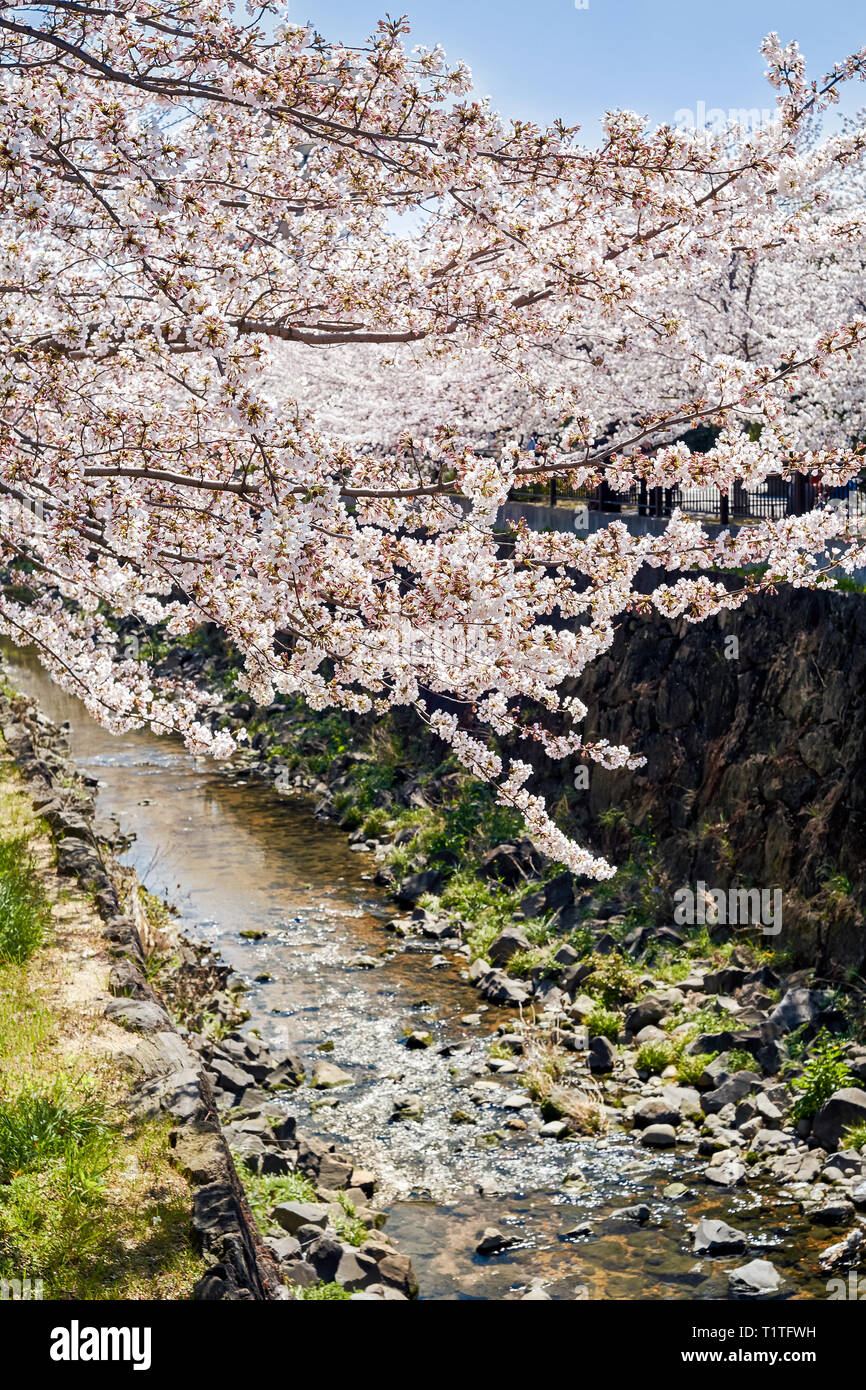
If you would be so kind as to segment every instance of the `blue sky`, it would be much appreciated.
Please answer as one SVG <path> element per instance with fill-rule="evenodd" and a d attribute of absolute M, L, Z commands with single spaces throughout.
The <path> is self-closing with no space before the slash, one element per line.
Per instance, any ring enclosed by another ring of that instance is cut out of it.
<path fill-rule="evenodd" d="M 576 9 L 572 0 L 369 0 L 289 0 L 292 21 L 313 23 L 328 38 L 355 43 L 368 35 L 384 12 L 410 15 L 415 42 L 441 42 L 449 56 L 466 60 L 472 67 L 477 86 L 505 114 L 547 122 L 560 116 L 570 124 L 580 124 L 587 140 L 598 137 L 597 119 L 605 109 L 630 108 L 657 122 L 673 121 L 678 110 L 704 108 L 772 108 L 773 100 L 758 47 L 764 35 L 775 28 L 784 42 L 797 38 L 813 76 L 821 76 L 833 62 L 866 44 L 866 8 L 849 0 L 706 0 L 591 0 L 587 9 Z M 866 84 L 850 84 L 844 110 L 866 106 Z"/>

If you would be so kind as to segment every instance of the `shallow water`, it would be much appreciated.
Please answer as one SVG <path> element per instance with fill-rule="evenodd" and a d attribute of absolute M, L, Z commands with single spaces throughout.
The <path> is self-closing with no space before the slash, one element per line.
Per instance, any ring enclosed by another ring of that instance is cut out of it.
<path fill-rule="evenodd" d="M 485 1077 L 486 1040 L 508 1011 L 483 1011 L 480 1027 L 461 1023 L 462 1016 L 478 1012 L 479 996 L 452 968 L 430 967 L 439 944 L 399 943 L 383 927 L 394 911 L 371 881 L 371 855 L 350 852 L 345 835 L 242 770 L 191 757 L 176 743 L 141 731 L 113 737 L 88 717 L 79 702 L 57 690 L 30 656 L 15 651 L 6 661 L 13 684 L 35 696 L 50 719 L 71 724 L 71 753 L 81 771 L 99 779 L 97 813 L 114 815 L 134 841 L 124 857 L 150 889 L 177 905 L 181 928 L 212 946 L 250 986 L 244 1000 L 264 1040 L 296 1049 L 308 1070 L 322 1055 L 352 1074 L 352 1083 L 327 1094 L 304 1087 L 286 1101 L 305 1131 L 338 1140 L 380 1179 L 379 1203 L 389 1211 L 388 1230 L 415 1265 L 423 1298 L 498 1299 L 537 1280 L 558 1298 L 724 1298 L 727 1270 L 744 1260 L 706 1261 L 696 1273 L 689 1228 L 700 1215 L 718 1215 L 757 1235 L 801 1296 L 826 1296 L 824 1281 L 815 1279 L 815 1253 L 830 1243 L 830 1232 L 817 1237 L 792 1214 L 753 1190 L 719 1197 L 696 1176 L 701 1161 L 670 1153 L 648 1156 L 626 1138 L 561 1142 L 502 1130 L 507 1113 L 499 1103 L 515 1086 L 506 1080 L 469 1126 L 448 1123 L 467 1088 Z M 489 1224 L 520 1237 L 520 1245 L 493 1260 L 473 1254 L 480 1233 Z M 608 1214 L 638 1200 L 650 1204 L 654 1220 L 643 1229 Z M 390 1121 L 396 1095 L 410 1095 L 424 1106 L 421 1120 Z M 434 1033 L 435 1047 L 408 1051 L 404 1033 L 417 1028 Z M 662 1188 L 673 1180 L 688 1182 L 691 1193 L 676 1201 L 663 1197 Z M 562 1240 L 571 1226 L 592 1220 L 593 1236 Z M 799 1224 L 795 1240 L 781 1236 L 782 1221 Z M 585 1181 L 563 1185 L 563 1176 L 577 1166 Z M 362 956 L 375 961 L 373 968 L 354 963 Z"/>

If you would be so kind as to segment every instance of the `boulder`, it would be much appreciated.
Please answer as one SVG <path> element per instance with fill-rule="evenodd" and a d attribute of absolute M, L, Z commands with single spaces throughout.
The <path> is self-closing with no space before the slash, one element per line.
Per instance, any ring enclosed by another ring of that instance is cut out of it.
<path fill-rule="evenodd" d="M 312 1084 L 315 1089 L 326 1089 L 340 1086 L 345 1084 L 349 1084 L 353 1081 L 353 1077 L 334 1063 L 319 1058 L 314 1064 L 312 1076 Z"/>
<path fill-rule="evenodd" d="M 417 1294 L 418 1287 L 411 1263 L 407 1256 L 392 1252 L 377 1261 L 379 1278 L 382 1284 L 390 1291 L 386 1296 L 391 1297 L 398 1295 L 412 1300 Z"/>
<path fill-rule="evenodd" d="M 782 1289 L 782 1277 L 769 1261 L 756 1259 L 743 1266 L 730 1272 L 728 1282 L 730 1299 L 764 1299 L 777 1297 Z"/>
<path fill-rule="evenodd" d="M 334 1277 L 337 1283 L 350 1290 L 359 1290 L 373 1284 L 381 1282 L 379 1268 L 376 1261 L 361 1251 L 351 1250 L 344 1247 L 337 1266 Z"/>
<path fill-rule="evenodd" d="M 277 1205 L 271 1212 L 272 1217 L 282 1229 L 292 1236 L 303 1226 L 312 1226 L 324 1229 L 328 1220 L 328 1208 L 322 1204 L 291 1202 L 286 1202 Z"/>
<path fill-rule="evenodd" d="M 613 1071 L 617 1056 L 616 1047 L 606 1037 L 594 1037 L 590 1041 L 587 1059 L 590 1071 L 595 1074 L 604 1074 Z"/>
<path fill-rule="evenodd" d="M 657 1024 L 670 1012 L 670 1005 L 664 1001 L 656 994 L 648 994 L 626 1010 L 626 1031 L 632 1035 L 636 1035 L 645 1027 Z"/>
<path fill-rule="evenodd" d="M 345 1252 L 341 1241 L 335 1236 L 326 1232 L 306 1248 L 306 1260 L 313 1266 L 319 1278 L 325 1283 L 334 1282 L 340 1264 Z"/>
<path fill-rule="evenodd" d="M 866 1091 L 856 1087 L 847 1087 L 836 1092 L 818 1111 L 813 1121 L 812 1136 L 816 1143 L 826 1150 L 831 1151 L 838 1148 L 846 1130 L 853 1125 L 866 1122 Z"/>
<path fill-rule="evenodd" d="M 544 908 L 546 912 L 557 912 L 574 904 L 574 880 L 570 872 L 565 870 L 547 883 L 543 888 Z"/>
<path fill-rule="evenodd" d="M 640 1141 L 642 1145 L 657 1148 L 672 1147 L 676 1142 L 676 1132 L 672 1125 L 666 1124 L 652 1124 L 642 1131 Z"/>
<path fill-rule="evenodd" d="M 728 1078 L 714 1090 L 704 1093 L 701 1098 L 701 1107 L 707 1115 L 717 1113 L 727 1104 L 736 1104 L 752 1092 L 760 1082 L 756 1073 L 745 1070 L 736 1073 Z"/>
<path fill-rule="evenodd" d="M 511 926 L 506 928 L 493 940 L 487 953 L 490 961 L 495 966 L 504 966 L 517 953 L 531 950 L 531 942 L 519 928 Z"/>
<path fill-rule="evenodd" d="M 770 1015 L 769 1022 L 777 1034 L 786 1034 L 792 1032 L 805 1025 L 814 1025 L 824 1001 L 823 995 L 805 988 L 793 988 L 788 990 Z"/>
<path fill-rule="evenodd" d="M 673 1126 L 680 1122 L 680 1111 L 661 1097 L 650 1097 L 640 1101 L 635 1107 L 633 1114 L 634 1125 L 636 1129 L 644 1129 L 650 1126 L 659 1125 Z"/>
<path fill-rule="evenodd" d="M 610 1219 L 633 1222 L 642 1226 L 650 1220 L 651 1212 L 649 1206 L 644 1203 L 638 1203 L 621 1209 L 617 1209 L 610 1213 Z"/>
<path fill-rule="evenodd" d="M 475 1248 L 477 1254 L 484 1256 L 493 1256 L 518 1243 L 518 1237 L 511 1235 L 507 1235 L 495 1228 L 489 1227 L 484 1229 L 481 1237 Z"/>
<path fill-rule="evenodd" d="M 708 994 L 717 994 L 728 995 L 741 988 L 747 978 L 748 972 L 744 969 L 733 966 L 728 966 L 717 971 L 705 974 L 703 982 L 703 991 Z"/>
<path fill-rule="evenodd" d="M 807 1219 L 814 1225 L 831 1226 L 851 1225 L 855 1217 L 855 1207 L 852 1201 L 842 1197 L 831 1196 L 804 1203 L 803 1212 Z"/>
<path fill-rule="evenodd" d="M 429 869 L 409 875 L 403 880 L 396 894 L 398 903 L 403 906 L 415 906 L 424 895 L 437 893 L 443 884 L 443 874 L 437 869 Z"/>
<path fill-rule="evenodd" d="M 714 1161 L 703 1170 L 703 1175 L 706 1181 L 719 1187 L 732 1187 L 743 1183 L 745 1179 L 745 1164 L 738 1159 L 730 1157 L 726 1157 L 720 1161 Z"/>
<path fill-rule="evenodd" d="M 482 996 L 490 1002 L 496 1004 L 517 1006 L 528 1001 L 530 994 L 526 987 L 520 982 L 511 978 L 501 970 L 492 969 L 485 972 L 477 981 L 477 986 Z"/>
<path fill-rule="evenodd" d="M 167 1013 L 155 1001 L 120 998 L 114 998 L 107 1004 L 105 1010 L 106 1016 L 128 1030 L 146 1033 L 165 1031 L 173 1032 L 173 1027 Z"/>
<path fill-rule="evenodd" d="M 695 1227 L 694 1236 L 694 1250 L 696 1254 L 714 1256 L 730 1255 L 743 1253 L 747 1247 L 747 1238 L 744 1233 L 728 1225 L 724 1221 L 702 1218 Z"/>
<path fill-rule="evenodd" d="M 543 858 L 528 839 L 518 841 L 504 842 L 483 855 L 480 862 L 481 870 L 485 877 L 497 879 L 512 888 L 538 873 L 543 866 Z"/>
<path fill-rule="evenodd" d="M 239 1094 L 254 1083 L 254 1079 L 250 1073 L 234 1064 L 215 1055 L 210 1066 L 210 1070 L 220 1088 L 235 1094 Z"/>

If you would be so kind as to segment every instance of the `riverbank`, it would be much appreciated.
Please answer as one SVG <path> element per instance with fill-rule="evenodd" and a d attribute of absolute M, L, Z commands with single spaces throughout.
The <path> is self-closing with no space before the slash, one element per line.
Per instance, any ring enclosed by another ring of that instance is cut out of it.
<path fill-rule="evenodd" d="M 365 1158 L 385 1179 L 382 1201 L 391 1229 L 418 1269 L 422 1296 L 597 1298 L 724 1298 L 743 1257 L 723 1253 L 697 1259 L 694 1244 L 700 1219 L 719 1220 L 742 1233 L 748 1256 L 767 1258 L 799 1297 L 826 1297 L 818 1260 L 831 1235 L 806 1217 L 793 1186 L 750 1171 L 746 1181 L 727 1188 L 703 1177 L 708 1156 L 687 1141 L 662 1149 L 641 1145 L 625 1108 L 611 1104 L 602 1134 L 541 1134 L 547 1122 L 527 1088 L 520 1011 L 487 1003 L 467 980 L 469 944 L 433 915 L 432 901 L 390 916 L 371 887 L 377 860 L 368 852 L 352 850 L 336 827 L 311 819 L 308 797 L 286 798 L 243 766 L 221 769 L 143 733 L 116 740 L 96 728 L 29 667 L 15 663 L 16 681 L 43 697 L 55 720 L 72 719 L 79 767 L 98 781 L 101 813 L 115 812 L 140 837 L 127 857 L 161 893 L 188 884 L 190 900 L 178 889 L 184 927 L 199 943 L 218 946 L 250 985 L 244 1000 L 261 1035 L 302 1055 L 308 1080 L 273 1098 L 296 1118 L 298 1130 Z M 308 1084 L 318 1062 L 334 1061 L 345 1077 L 331 1090 Z M 598 1086 L 618 1078 L 592 1078 L 583 1055 L 560 1047 L 555 1054 Z M 436 818 L 442 814 L 436 782 L 448 788 L 448 769 L 421 788 Z M 492 1226 L 506 1241 L 475 1255 Z M 321 752 L 322 731 L 300 729 L 293 748 L 314 736 Z M 400 787 L 405 777 L 406 761 L 390 779 Z M 300 763 L 290 775 L 303 781 Z"/>
<path fill-rule="evenodd" d="M 92 797 L 69 759 L 63 736 L 29 700 L 10 692 L 0 699 L 0 724 L 9 756 L 2 767 L 0 823 L 11 868 L 0 887 L 17 892 L 22 907 L 0 943 L 3 1087 L 0 1113 L 0 1272 L 12 1291 L 33 1288 L 46 1297 L 257 1299 L 406 1299 L 416 1291 L 411 1266 L 378 1229 L 383 1216 L 370 1208 L 376 1178 L 315 1139 L 302 1136 L 278 1099 L 304 1075 L 295 1057 L 266 1049 L 257 1036 L 236 1031 L 245 1016 L 228 969 L 199 943 L 178 936 L 168 911 L 117 860 L 118 826 L 95 819 Z M 37 1154 L 21 1152 L 24 1128 L 46 1129 Z M 32 1206 L 47 1201 L 47 1215 L 36 1221 Z"/>
<path fill-rule="evenodd" d="M 205 1272 L 206 1263 L 191 1237 L 192 1190 L 172 1163 L 167 1116 L 135 1123 L 127 1106 L 137 1076 L 129 1034 L 104 1012 L 110 963 L 103 923 L 90 898 L 56 873 L 54 848 L 45 822 L 39 819 L 10 758 L 5 752 L 0 762 L 0 1097 L 0 1275 L 9 1296 L 67 1298 L 186 1298 Z"/>
<path fill-rule="evenodd" d="M 446 762 L 436 767 L 425 750 L 409 747 L 397 724 L 368 727 L 279 705 L 253 724 L 247 770 L 274 780 L 283 793 L 314 796 L 317 814 L 340 823 L 357 853 L 370 855 L 377 881 L 392 893 L 400 910 L 387 926 L 397 940 L 439 943 L 441 968 L 454 967 L 474 983 L 484 1003 L 516 1010 L 514 1024 L 503 1026 L 488 1048 L 488 1073 L 520 1087 L 505 1125 L 560 1142 L 617 1131 L 649 1154 L 675 1152 L 696 1162 L 709 1200 L 713 1191 L 774 1190 L 815 1232 L 842 1227 L 851 1266 L 859 1263 L 866 1195 L 866 1059 L 862 981 L 800 966 L 766 933 L 721 925 L 687 929 L 669 920 L 651 826 L 632 836 L 632 856 L 611 884 L 587 890 L 556 866 L 544 869 L 533 849 L 483 791 Z M 812 904 L 828 920 L 849 908 L 847 884 L 837 875 Z M 455 1127 L 475 1124 L 486 1098 L 483 1080 L 451 1117 Z M 219 723 L 250 722 L 251 710 L 226 698 L 216 716 Z M 490 1230 L 478 1245 L 482 1254 L 494 1257 L 509 1246 L 507 1234 Z M 410 1044 L 423 1049 L 434 1041 L 420 1029 Z M 650 1219 L 637 1205 L 633 1220 Z"/>

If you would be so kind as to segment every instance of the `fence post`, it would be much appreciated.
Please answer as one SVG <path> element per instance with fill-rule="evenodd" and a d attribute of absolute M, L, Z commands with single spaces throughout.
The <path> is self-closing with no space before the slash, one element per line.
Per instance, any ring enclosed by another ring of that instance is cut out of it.
<path fill-rule="evenodd" d="M 641 479 L 639 484 L 638 503 L 638 515 L 643 516 L 647 516 L 647 484 L 645 479 Z"/>
<path fill-rule="evenodd" d="M 729 507 L 729 495 L 726 490 L 720 494 L 720 506 L 719 510 L 720 516 L 720 522 L 723 526 L 729 524 L 729 518 L 730 514 Z"/>
<path fill-rule="evenodd" d="M 557 481 L 554 476 L 550 481 L 550 506 L 554 508 L 557 504 Z"/>
<path fill-rule="evenodd" d="M 802 473 L 798 472 L 793 475 L 792 499 L 791 499 L 792 515 L 799 516 L 804 515 L 807 509 L 806 504 L 806 481 L 805 477 Z"/>

